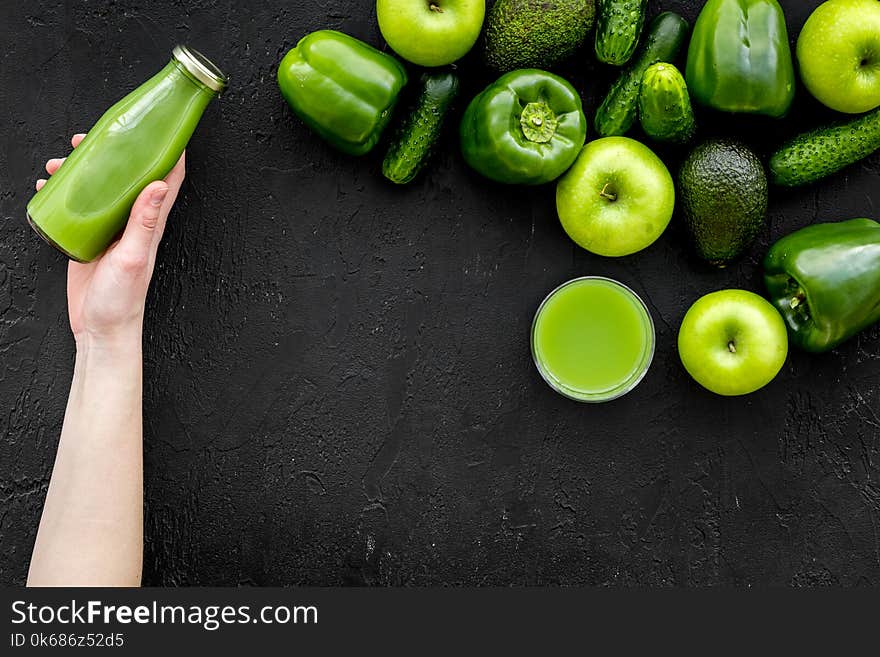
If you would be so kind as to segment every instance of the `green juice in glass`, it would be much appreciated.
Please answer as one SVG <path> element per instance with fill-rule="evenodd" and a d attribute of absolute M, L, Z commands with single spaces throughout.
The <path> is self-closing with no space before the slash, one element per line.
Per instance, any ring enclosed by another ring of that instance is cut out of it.
<path fill-rule="evenodd" d="M 571 399 L 584 402 L 602 402 L 618 398 L 633 389 L 645 375 L 653 358 L 655 339 L 654 325 L 647 308 L 641 299 L 625 285 L 603 277 L 583 277 L 565 283 L 549 294 L 539 307 L 533 323 L 531 340 L 533 359 L 541 375 L 554 390 Z"/>
<path fill-rule="evenodd" d="M 27 209 L 28 221 L 44 239 L 74 260 L 88 263 L 102 253 L 125 226 L 131 208 L 138 195 L 150 182 L 164 178 L 179 159 L 208 104 L 226 86 L 226 78 L 218 68 L 197 51 L 177 45 L 169 63 L 157 74 L 107 110 L 61 167 L 29 202 Z"/>

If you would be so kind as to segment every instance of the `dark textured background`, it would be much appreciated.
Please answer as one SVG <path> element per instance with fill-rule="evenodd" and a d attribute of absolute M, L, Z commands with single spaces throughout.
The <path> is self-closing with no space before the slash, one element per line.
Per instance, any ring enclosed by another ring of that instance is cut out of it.
<path fill-rule="evenodd" d="M 46 158 L 65 154 L 70 134 L 87 129 L 113 101 L 161 68 L 177 41 L 202 49 L 232 75 L 230 91 L 209 109 L 189 148 L 187 181 L 167 231 L 149 302 L 145 341 L 146 584 L 622 584 L 627 585 L 880 584 L 880 331 L 876 327 L 826 356 L 792 353 L 780 376 L 762 392 L 738 400 L 715 397 L 692 382 L 679 364 L 674 340 L 685 310 L 698 296 L 727 286 L 760 290 L 758 263 L 770 241 L 813 221 L 878 215 L 880 156 L 805 191 L 773 193 L 767 226 L 746 259 L 725 271 L 711 271 L 691 258 L 677 223 L 648 251 L 619 260 L 599 259 L 569 242 L 554 216 L 553 187 L 511 189 L 490 183 L 467 171 L 450 136 L 427 174 L 406 188 L 394 188 L 379 175 L 380 153 L 357 160 L 332 151 L 291 116 L 274 85 L 275 63 L 306 31 L 334 27 L 381 46 L 370 0 L 142 2 L 128 0 L 55 3 L 0 0 L 0 437 L 0 584 L 23 583 L 60 429 L 74 356 L 65 313 L 65 261 L 28 230 L 23 210 Z M 658 348 L 653 367 L 637 391 L 609 405 L 579 405 L 557 396 L 540 380 L 531 363 L 528 338 L 532 313 L 550 288 L 584 273 L 614 276 L 631 286 L 650 304 L 658 328 Z M 800 89 L 795 111 L 787 121 L 700 118 L 707 132 L 736 132 L 765 153 L 784 136 L 831 117 Z M 611 77 L 584 53 L 560 69 L 584 93 L 590 119 Z M 784 0 L 792 41 L 817 1 Z M 467 97 L 491 79 L 473 60 L 462 65 Z M 663 1 L 694 19 L 701 2 Z M 681 154 L 664 152 L 673 167 Z"/>

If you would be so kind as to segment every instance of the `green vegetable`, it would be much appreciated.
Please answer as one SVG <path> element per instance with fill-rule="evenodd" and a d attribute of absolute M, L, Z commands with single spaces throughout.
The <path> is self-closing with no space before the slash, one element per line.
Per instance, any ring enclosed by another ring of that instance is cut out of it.
<path fill-rule="evenodd" d="M 595 43 L 596 58 L 605 63 L 620 66 L 629 61 L 637 46 L 644 25 L 647 6 L 647 0 L 598 0 L 598 12 Z"/>
<path fill-rule="evenodd" d="M 383 162 L 382 170 L 384 177 L 397 184 L 404 184 L 412 181 L 425 164 L 442 130 L 444 121 L 459 89 L 459 81 L 457 75 L 452 71 L 425 72 L 421 78 L 421 91 L 412 112 L 405 120 L 390 146 Z"/>
<path fill-rule="evenodd" d="M 794 69 L 783 10 L 776 0 L 708 0 L 696 21 L 688 52 L 686 78 L 693 99 L 703 105 L 725 112 L 760 114 L 779 118 L 787 113 L 794 99 L 795 89 Z"/>
<path fill-rule="evenodd" d="M 682 165 L 678 178 L 681 204 L 685 221 L 698 255 L 711 264 L 722 267 L 741 255 L 764 225 L 768 204 L 768 184 L 763 165 L 753 152 L 740 143 L 726 140 L 713 140 L 697 146 Z"/>
<path fill-rule="evenodd" d="M 811 352 L 824 352 L 832 349 L 857 333 L 880 320 L 880 224 L 870 219 L 853 219 L 848 221 L 811 225 L 785 237 L 771 247 L 764 261 L 764 278 L 770 299 L 785 319 L 792 341 L 804 350 Z"/>
<path fill-rule="evenodd" d="M 880 148 L 880 108 L 853 120 L 833 126 L 818 129 L 797 137 L 779 149 L 770 159 L 771 181 L 777 185 L 792 187 L 811 183 L 834 173 L 868 156 Z"/>
<path fill-rule="evenodd" d="M 595 0 L 497 0 L 488 11 L 485 23 L 484 58 L 487 65 L 498 72 L 505 72 L 521 68 L 549 68 L 573 54 L 585 40 L 594 23 L 595 13 Z"/>
<path fill-rule="evenodd" d="M 580 96 L 568 82 L 553 74 L 537 69 L 522 69 L 505 74 L 473 99 L 465 112 L 460 129 L 461 148 L 465 161 L 479 173 L 498 182 L 514 184 L 542 184 L 556 179 L 571 166 L 584 144 L 587 129 Z"/>
<path fill-rule="evenodd" d="M 397 60 L 350 36 L 331 30 L 320 30 L 307 35 L 282 58 L 277 72 L 278 84 L 283 96 L 293 110 L 308 126 L 336 148 L 348 154 L 360 155 L 368 152 L 376 145 L 391 116 L 400 91 L 406 84 L 407 76 L 403 67 Z"/>
<path fill-rule="evenodd" d="M 594 122 L 597 131 L 602 137 L 624 135 L 632 126 L 637 117 L 639 91 L 644 74 L 650 66 L 660 61 L 673 62 L 681 48 L 689 28 L 687 21 L 673 12 L 664 12 L 656 17 L 649 27 L 646 41 L 634 60 L 613 85 L 597 112 Z"/>
<path fill-rule="evenodd" d="M 683 143 L 689 141 L 694 135 L 696 128 L 695 120 L 685 80 L 674 65 L 666 63 L 657 63 L 648 68 L 643 78 L 639 95 L 639 115 L 642 128 L 649 137 L 658 141 Z"/>

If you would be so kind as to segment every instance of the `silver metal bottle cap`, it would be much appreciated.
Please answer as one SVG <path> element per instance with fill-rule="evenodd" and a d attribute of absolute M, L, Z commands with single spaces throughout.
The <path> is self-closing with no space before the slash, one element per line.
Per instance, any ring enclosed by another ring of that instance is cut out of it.
<path fill-rule="evenodd" d="M 228 79 L 219 68 L 200 52 L 183 45 L 176 45 L 172 51 L 173 57 L 179 63 L 195 78 L 210 89 L 219 93 L 227 86 Z"/>

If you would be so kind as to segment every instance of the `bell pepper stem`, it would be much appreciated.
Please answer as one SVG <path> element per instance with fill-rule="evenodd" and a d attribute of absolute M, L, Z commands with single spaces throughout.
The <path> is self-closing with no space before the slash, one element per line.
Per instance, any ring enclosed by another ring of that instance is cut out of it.
<path fill-rule="evenodd" d="M 789 304 L 791 309 L 797 308 L 806 298 L 805 294 L 801 289 L 795 296 L 790 299 Z"/>
<path fill-rule="evenodd" d="M 527 140 L 536 143 L 548 143 L 555 134 L 558 123 L 558 119 L 555 113 L 544 101 L 529 102 L 522 110 L 520 121 L 523 134 Z"/>

